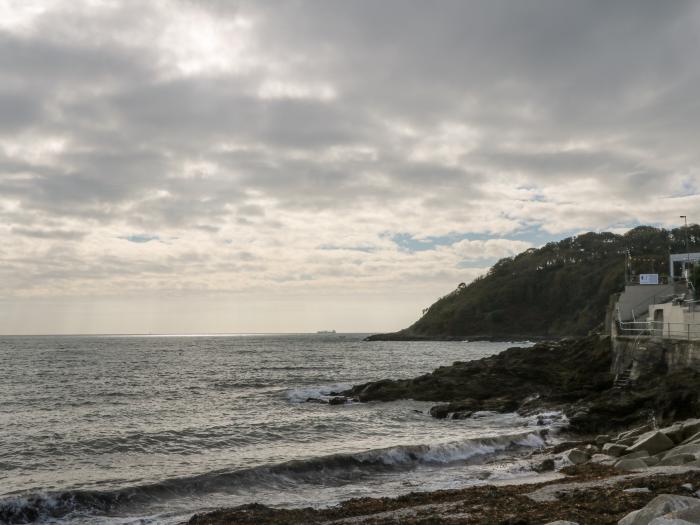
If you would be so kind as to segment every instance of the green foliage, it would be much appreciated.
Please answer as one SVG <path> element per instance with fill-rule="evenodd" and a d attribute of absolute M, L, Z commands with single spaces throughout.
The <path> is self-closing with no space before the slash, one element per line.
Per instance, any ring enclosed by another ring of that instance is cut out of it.
<path fill-rule="evenodd" d="M 700 295 L 700 264 L 693 265 L 691 276 L 691 281 L 693 285 L 695 292 L 695 297 L 697 300 Z"/>
<path fill-rule="evenodd" d="M 667 254 L 685 252 L 685 233 L 683 228 L 668 230 L 641 226 L 621 235 L 610 233 L 588 233 L 547 244 L 539 249 L 530 249 L 518 255 L 499 260 L 484 276 L 440 299 L 427 309 L 421 319 L 397 335 L 404 337 L 432 337 L 534 335 L 579 335 L 588 333 L 604 320 L 605 310 L 610 295 L 624 289 L 625 257 L 628 250 L 632 256 L 633 266 L 637 273 L 669 273 Z M 694 225 L 688 227 L 688 238 L 691 251 L 696 251 L 700 243 L 700 226 Z"/>

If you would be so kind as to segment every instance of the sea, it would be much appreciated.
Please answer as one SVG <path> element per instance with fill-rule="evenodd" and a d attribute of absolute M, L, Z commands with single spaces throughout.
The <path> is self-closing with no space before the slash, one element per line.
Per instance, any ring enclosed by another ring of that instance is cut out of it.
<path fill-rule="evenodd" d="M 365 334 L 310 334 L 274 335 L 241 334 L 188 336 L 0 336 L 0 523 L 175 524 L 184 522 L 195 513 L 256 502 L 274 506 L 329 506 L 350 498 L 388 496 L 511 480 L 534 475 L 525 455 L 545 445 L 544 428 L 555 434 L 562 421 L 556 413 L 529 417 L 483 412 L 462 420 L 432 418 L 428 411 L 434 403 L 413 401 L 326 404 L 332 394 L 356 384 L 386 378 L 411 378 L 452 362 L 479 359 L 515 345 L 507 342 L 364 342 Z"/>

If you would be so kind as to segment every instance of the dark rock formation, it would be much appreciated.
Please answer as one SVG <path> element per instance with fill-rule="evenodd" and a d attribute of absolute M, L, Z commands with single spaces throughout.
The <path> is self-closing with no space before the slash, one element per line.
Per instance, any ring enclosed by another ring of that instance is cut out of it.
<path fill-rule="evenodd" d="M 610 342 L 607 338 L 590 337 L 554 342 L 539 343 L 530 348 L 511 348 L 497 355 L 469 362 L 457 362 L 452 365 L 439 368 L 433 372 L 413 379 L 403 380 L 383 380 L 356 386 L 342 395 L 357 397 L 362 401 L 380 400 L 385 401 L 407 398 L 422 400 L 447 402 L 445 406 L 435 407 L 431 413 L 436 417 L 446 417 L 448 413 L 469 411 L 488 410 L 503 412 L 512 411 L 524 405 L 532 405 L 533 411 L 550 402 L 572 402 L 612 386 Z"/>
<path fill-rule="evenodd" d="M 585 338 L 539 343 L 530 348 L 511 348 L 497 355 L 469 362 L 457 362 L 416 378 L 403 380 L 384 380 L 358 385 L 343 394 L 363 401 L 409 399 L 440 402 L 429 411 L 435 418 L 468 417 L 475 411 L 518 412 L 531 415 L 545 409 L 562 409 L 569 419 L 571 430 L 582 433 L 598 433 L 647 422 L 653 417 L 660 425 L 700 415 L 700 373 L 687 369 L 665 373 L 656 369 L 637 380 L 633 387 L 625 389 L 614 388 L 610 370 L 612 357 L 609 337 L 590 336 Z"/>

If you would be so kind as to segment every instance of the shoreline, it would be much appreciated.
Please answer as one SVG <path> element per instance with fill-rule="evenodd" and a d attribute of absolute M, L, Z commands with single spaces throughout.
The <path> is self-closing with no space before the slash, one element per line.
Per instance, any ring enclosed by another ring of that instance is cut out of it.
<path fill-rule="evenodd" d="M 589 525 L 602 525 L 615 524 L 629 514 L 650 504 L 659 495 L 672 495 L 686 498 L 695 496 L 695 491 L 700 485 L 700 466 L 675 466 L 653 467 L 641 472 L 621 473 L 609 466 L 597 465 L 576 465 L 562 468 L 564 476 L 543 480 L 534 479 L 481 485 L 465 488 L 427 492 L 414 492 L 390 498 L 361 498 L 347 500 L 329 508 L 273 508 L 257 503 L 193 515 L 184 525 L 377 525 L 420 524 L 541 525 L 560 520 Z"/>

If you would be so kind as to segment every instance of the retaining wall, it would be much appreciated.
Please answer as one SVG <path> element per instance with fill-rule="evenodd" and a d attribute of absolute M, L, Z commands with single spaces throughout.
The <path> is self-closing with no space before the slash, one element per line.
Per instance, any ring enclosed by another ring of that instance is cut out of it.
<path fill-rule="evenodd" d="M 690 368 L 700 371 L 700 341 L 694 340 L 679 340 L 645 336 L 636 337 L 611 334 L 611 341 L 613 356 L 612 373 L 619 374 L 631 367 L 631 378 L 636 380 L 641 374 L 676 370 L 683 368 Z"/>

